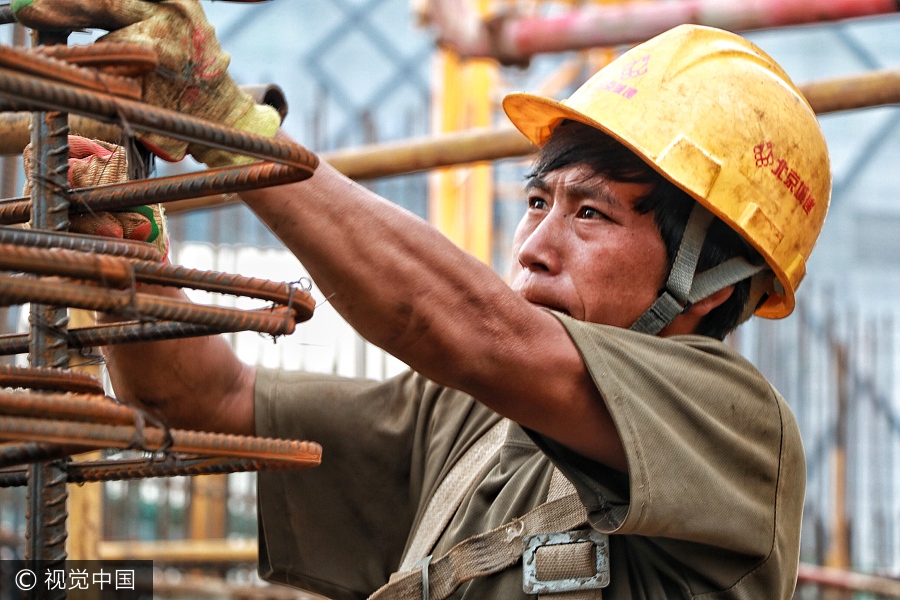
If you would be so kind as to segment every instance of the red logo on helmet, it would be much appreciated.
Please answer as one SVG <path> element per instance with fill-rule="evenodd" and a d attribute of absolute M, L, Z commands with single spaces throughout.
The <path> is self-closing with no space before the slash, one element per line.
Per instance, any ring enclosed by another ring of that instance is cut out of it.
<path fill-rule="evenodd" d="M 774 168 L 769 171 L 778 178 L 794 197 L 805 213 L 809 214 L 815 205 L 816 201 L 812 195 L 810 187 L 797 171 L 792 168 L 784 158 L 775 158 L 773 144 L 770 142 L 765 142 L 754 147 L 754 155 L 755 163 L 758 168 L 766 167 L 775 164 Z"/>
<path fill-rule="evenodd" d="M 633 61 L 621 69 L 621 80 L 628 80 L 637 77 L 643 76 L 647 72 L 650 56 L 651 55 L 646 55 Z"/>

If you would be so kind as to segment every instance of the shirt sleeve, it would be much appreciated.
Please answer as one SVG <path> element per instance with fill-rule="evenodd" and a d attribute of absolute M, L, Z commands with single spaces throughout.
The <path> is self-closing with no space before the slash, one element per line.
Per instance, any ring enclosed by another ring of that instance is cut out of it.
<path fill-rule="evenodd" d="M 729 585 L 765 590 L 773 598 L 781 587 L 789 598 L 796 572 L 805 477 L 805 465 L 797 425 L 785 402 L 753 366 L 722 342 L 701 336 L 654 337 L 626 330 L 582 322 L 557 314 L 578 348 L 620 434 L 629 465 L 627 478 L 581 456 L 544 437 L 535 441 L 574 484 L 586 506 L 592 525 L 601 532 L 641 537 L 649 552 L 661 554 L 682 573 L 696 570 L 696 580 L 717 579 L 702 584 L 707 590 Z"/>
<path fill-rule="evenodd" d="M 337 599 L 364 598 L 384 583 L 398 562 L 408 536 L 414 510 L 410 482 L 411 458 L 422 437 L 419 402 L 409 400 L 422 398 L 422 380 L 408 373 L 382 383 L 306 373 L 259 370 L 255 395 L 255 418 L 257 435 L 319 442 L 323 448 L 322 465 L 310 469 L 260 472 L 258 508 L 260 548 L 259 573 L 267 580 L 291 585 Z"/>

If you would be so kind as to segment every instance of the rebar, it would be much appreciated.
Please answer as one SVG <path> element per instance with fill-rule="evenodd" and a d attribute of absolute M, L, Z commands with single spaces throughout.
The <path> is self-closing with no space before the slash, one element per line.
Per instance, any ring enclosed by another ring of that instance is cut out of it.
<path fill-rule="evenodd" d="M 154 107 L 139 102 L 65 84 L 27 76 L 0 67 L 0 94 L 5 100 L 0 101 L 0 111 L 14 110 L 60 110 L 91 117 L 96 120 L 113 123 L 126 122 L 132 129 L 158 134 L 186 142 L 275 162 L 302 169 L 314 170 L 318 163 L 318 157 L 299 145 L 230 128 L 174 111 Z"/>
<path fill-rule="evenodd" d="M 172 321 L 160 321 L 150 322 L 130 321 L 128 322 L 68 329 L 69 348 L 78 349 L 117 344 L 185 338 L 249 330 L 223 327 L 213 328 L 208 326 Z M 0 339 L 0 355 L 13 355 L 28 352 L 28 334 L 1 334 Z"/>
<path fill-rule="evenodd" d="M 172 455 L 168 460 L 126 459 L 78 462 L 70 462 L 65 465 L 68 483 L 81 484 L 86 483 L 162 477 L 193 476 L 255 471 L 282 470 L 306 466 L 279 460 L 280 461 L 239 458 L 211 457 L 200 457 Z M 26 485 L 27 480 L 25 468 L 0 470 L 0 488 Z M 48 447 L 55 447 L 43 444 Z"/>
<path fill-rule="evenodd" d="M 42 417 L 70 421 L 93 422 L 114 425 L 130 425 L 145 417 L 145 413 L 136 407 L 118 402 L 102 394 L 60 393 L 39 393 L 24 391 L 0 390 L 0 414 L 7 416 L 31 417 L 36 418 Z"/>
<path fill-rule="evenodd" d="M 51 275 L 91 280 L 102 283 L 106 287 L 128 288 L 137 282 L 176 287 L 188 287 L 194 289 L 259 299 L 285 305 L 306 304 L 300 296 L 308 296 L 307 292 L 285 283 L 219 272 L 194 269 L 152 261 L 135 261 L 60 249 L 42 249 L 0 244 L 0 269 L 11 270 L 42 275 Z"/>
<path fill-rule="evenodd" d="M 8 443 L 0 444 L 0 468 L 6 468 L 27 463 L 39 462 L 64 458 L 71 455 L 91 450 L 91 448 L 33 442 L 24 442 L 20 443 Z"/>
<path fill-rule="evenodd" d="M 311 467 L 319 464 L 321 459 L 321 446 L 316 442 L 224 434 L 174 429 L 166 431 L 155 427 L 146 427 L 140 430 L 130 426 L 101 424 L 18 417 L 6 417 L 0 420 L 0 438 L 51 443 L 126 449 L 138 447 L 147 451 L 163 450 L 209 456 L 226 456 L 274 461 L 283 461 L 296 467 Z"/>
<path fill-rule="evenodd" d="M 152 261 L 161 261 L 162 257 L 156 247 L 146 242 L 99 237 L 73 233 L 53 232 L 0 226 L 0 243 L 41 248 L 59 248 L 90 253 L 103 254 Z"/>
<path fill-rule="evenodd" d="M 190 476 L 243 472 L 290 469 L 298 465 L 281 460 L 277 461 L 242 458 L 210 457 L 180 457 L 176 455 L 172 460 L 150 461 L 137 459 L 127 460 L 74 462 L 67 465 L 69 483 L 80 483 L 161 477 Z"/>
<path fill-rule="evenodd" d="M 107 255 L 87 253 L 62 249 L 50 249 L 26 247 L 8 244 L 0 244 L 0 269 L 42 275 L 50 275 L 93 280 L 103 283 L 105 287 L 127 288 L 135 284 L 135 273 L 127 259 L 115 258 Z"/>
<path fill-rule="evenodd" d="M 87 373 L 65 369 L 42 367 L 23 367 L 11 365 L 0 365 L 0 386 L 8 388 L 28 388 L 36 390 L 47 390 L 91 394 L 104 394 L 104 387 L 100 380 Z M 0 390 L 1 395 L 4 390 Z"/>
<path fill-rule="evenodd" d="M 25 486 L 28 482 L 27 471 L 23 470 L 22 471 L 0 472 L 0 488 Z"/>
<path fill-rule="evenodd" d="M 277 336 L 293 333 L 297 321 L 310 318 L 315 304 L 308 295 L 298 294 L 292 307 L 277 307 L 270 309 L 242 310 L 216 306 L 198 305 L 188 301 L 140 293 L 129 290 L 112 290 L 74 283 L 62 285 L 57 282 L 30 279 L 23 277 L 0 275 L 0 302 L 13 303 L 34 302 L 63 305 L 90 310 L 97 310 L 126 316 L 135 315 L 207 325 L 214 328 L 220 327 L 252 330 Z"/>
<path fill-rule="evenodd" d="M 68 132 L 68 115 L 63 112 L 38 112 L 33 115 L 31 141 L 34 159 L 31 175 L 33 186 L 33 204 L 30 222 L 32 228 L 64 232 L 68 227 Z M 52 567 L 63 566 L 67 556 L 65 543 L 67 536 L 67 497 L 66 476 L 61 467 L 61 460 L 31 464 L 27 470 L 25 555 L 30 564 L 40 560 Z M 32 303 L 30 309 L 31 330 L 28 360 L 33 367 L 63 368 L 68 366 L 68 350 L 65 334 L 68 324 L 68 311 L 63 307 L 65 303 Z M 41 43 L 65 42 L 68 33 L 52 33 L 38 32 L 37 41 Z M 66 590 L 54 590 L 47 595 L 51 600 L 65 598 Z"/>
<path fill-rule="evenodd" d="M 262 162 L 245 165 L 213 168 L 205 171 L 77 189 L 69 192 L 70 212 L 76 214 L 118 210 L 135 206 L 169 202 L 217 194 L 237 193 L 248 190 L 281 185 L 306 179 L 313 173 L 308 169 L 301 169 L 270 162 Z M 11 225 L 29 221 L 32 200 L 28 197 L 19 197 L 0 204 L 0 225 Z"/>
<path fill-rule="evenodd" d="M 7 46 L 0 46 L 0 66 L 31 75 L 51 80 L 69 83 L 84 88 L 138 100 L 143 96 L 139 80 L 106 74 L 98 70 L 76 66 L 55 58 L 44 52 Z"/>
<path fill-rule="evenodd" d="M 135 77 L 145 73 L 152 72 L 158 65 L 158 56 L 154 49 L 144 44 L 125 42 L 96 41 L 87 45 L 64 46 L 60 45 L 40 46 L 32 49 L 33 52 L 75 65 L 97 69 L 102 73 L 128 77 Z"/>

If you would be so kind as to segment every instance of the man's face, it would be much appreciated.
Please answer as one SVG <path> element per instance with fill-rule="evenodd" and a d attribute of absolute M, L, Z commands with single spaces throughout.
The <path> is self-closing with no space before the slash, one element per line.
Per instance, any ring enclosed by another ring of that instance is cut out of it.
<path fill-rule="evenodd" d="M 564 312 L 578 319 L 628 328 L 655 300 L 667 274 L 667 261 L 665 248 L 652 214 L 639 214 L 634 209 L 635 201 L 650 190 L 650 185 L 610 181 L 595 175 L 584 166 L 576 165 L 554 171 L 532 181 L 527 188 L 528 208 L 516 231 L 513 246 L 511 287 L 531 303 Z"/>

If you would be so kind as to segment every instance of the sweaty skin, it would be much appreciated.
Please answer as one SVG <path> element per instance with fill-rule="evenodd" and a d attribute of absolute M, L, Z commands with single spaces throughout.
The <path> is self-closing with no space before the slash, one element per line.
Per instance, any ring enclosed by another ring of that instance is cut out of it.
<path fill-rule="evenodd" d="M 488 267 L 456 246 L 426 222 L 344 177 L 329 165 L 321 163 L 311 180 L 242 194 L 244 200 L 300 260 L 334 307 L 360 334 L 435 382 L 467 392 L 500 414 L 556 440 L 588 458 L 626 472 L 624 451 L 614 425 L 575 347 L 560 323 L 545 308 L 567 312 L 576 318 L 625 327 L 651 304 L 664 278 L 667 256 L 651 216 L 635 213 L 633 203 L 647 188 L 586 177 L 583 166 L 554 171 L 528 190 L 528 208 L 515 237 L 511 288 Z M 253 434 L 253 388 L 256 370 L 239 362 L 222 336 L 109 347 L 111 378 L 119 396 L 159 409 L 173 426 Z M 691 332 L 700 318 L 726 298 L 720 294 L 692 306 L 666 330 L 666 334 Z M 156 287 L 162 293 L 175 296 L 181 292 Z"/>

